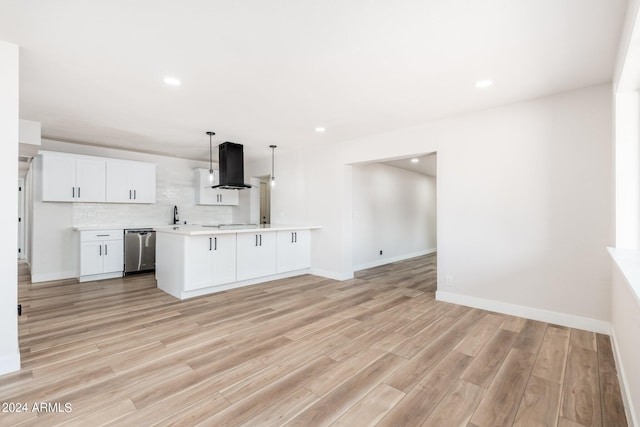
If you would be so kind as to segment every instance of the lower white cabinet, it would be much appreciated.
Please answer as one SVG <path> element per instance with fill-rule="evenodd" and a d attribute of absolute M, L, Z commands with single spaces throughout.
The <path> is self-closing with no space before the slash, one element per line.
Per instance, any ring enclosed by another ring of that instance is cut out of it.
<path fill-rule="evenodd" d="M 97 275 L 102 275 L 110 273 L 115 277 L 122 274 L 123 270 L 123 230 L 102 230 L 98 231 L 80 231 L 80 270 L 81 282 L 83 277 Z"/>
<path fill-rule="evenodd" d="M 277 273 L 288 272 L 308 268 L 311 266 L 310 250 L 310 230 L 306 229 L 305 230 L 277 231 Z"/>
<path fill-rule="evenodd" d="M 188 291 L 213 286 L 224 284 L 236 281 L 236 234 L 222 234 L 224 235 L 200 236 L 194 236 L 186 238 L 185 249 L 185 259 L 187 263 L 185 271 L 185 282 L 184 290 Z"/>
<path fill-rule="evenodd" d="M 263 276 L 271 275 L 276 273 L 276 231 L 268 231 L 270 232 L 240 233 L 237 234 L 237 281 L 252 279 Z"/>

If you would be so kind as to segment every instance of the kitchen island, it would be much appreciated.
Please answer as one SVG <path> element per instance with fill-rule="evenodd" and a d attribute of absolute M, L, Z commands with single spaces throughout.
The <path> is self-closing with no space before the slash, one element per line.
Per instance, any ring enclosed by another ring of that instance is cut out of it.
<path fill-rule="evenodd" d="M 156 276 L 158 288 L 180 299 L 184 299 L 276 279 L 308 273 L 311 263 L 310 251 L 311 243 L 311 230 L 321 228 L 316 226 L 262 225 L 205 226 L 200 225 L 179 225 L 171 227 L 156 227 Z"/>

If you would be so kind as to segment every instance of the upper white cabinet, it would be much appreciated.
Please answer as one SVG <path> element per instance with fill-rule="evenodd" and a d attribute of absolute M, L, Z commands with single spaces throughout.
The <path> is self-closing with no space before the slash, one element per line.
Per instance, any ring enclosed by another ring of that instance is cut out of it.
<path fill-rule="evenodd" d="M 63 202 L 107 202 L 130 203 L 155 203 L 156 185 L 156 168 L 155 164 L 141 162 L 53 152 L 41 152 L 42 201 Z"/>
<path fill-rule="evenodd" d="M 105 159 L 91 157 L 67 155 L 62 153 L 48 153 L 42 153 L 42 201 L 72 202 L 105 202 Z"/>
<path fill-rule="evenodd" d="M 282 231 L 277 231 L 277 273 L 288 272 L 308 268 L 311 266 L 310 251 L 310 230 L 306 229 L 304 230 Z"/>
<path fill-rule="evenodd" d="M 212 182 L 210 179 L 209 169 L 194 169 L 195 180 L 195 203 L 201 205 L 239 205 L 239 190 L 216 189 L 210 187 L 219 183 L 218 171 L 214 169 L 214 178 Z"/>
<path fill-rule="evenodd" d="M 106 201 L 116 203 L 155 203 L 156 199 L 156 165 L 148 163 L 132 161 L 108 159 L 106 162 Z"/>

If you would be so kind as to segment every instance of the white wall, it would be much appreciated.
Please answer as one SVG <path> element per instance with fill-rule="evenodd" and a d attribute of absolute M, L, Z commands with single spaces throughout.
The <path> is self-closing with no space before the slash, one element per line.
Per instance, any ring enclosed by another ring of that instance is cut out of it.
<path fill-rule="evenodd" d="M 208 167 L 208 163 L 190 160 L 47 140 L 43 140 L 42 148 L 46 150 L 150 162 L 157 164 L 156 177 L 156 204 L 68 203 L 41 202 L 37 190 L 33 204 L 33 222 L 31 268 L 32 281 L 36 282 L 76 277 L 78 273 L 76 236 L 71 228 L 77 226 L 98 226 L 123 228 L 164 225 L 171 223 L 174 205 L 178 206 L 181 221 L 193 224 L 228 223 L 234 222 L 234 211 L 238 208 L 227 206 L 205 206 L 195 205 L 194 168 Z M 33 178 L 34 186 L 38 186 L 41 178 L 38 168 L 39 161 L 36 157 Z"/>
<path fill-rule="evenodd" d="M 354 270 L 359 270 L 436 251 L 436 179 L 432 177 L 382 164 L 367 164 L 365 165 L 354 165 L 352 170 L 353 188 L 353 256 Z"/>
<path fill-rule="evenodd" d="M 610 265 L 604 248 L 613 243 L 612 216 L 611 85 L 594 87 L 446 119 L 327 147 L 312 146 L 295 154 L 280 154 L 277 164 L 278 186 L 272 196 L 278 222 L 316 223 L 325 227 L 312 238 L 312 262 L 316 272 L 337 278 L 352 277 L 352 197 L 350 164 L 438 152 L 437 206 L 438 264 L 438 289 L 443 292 L 445 275 L 453 276 L 453 287 L 446 288 L 447 296 L 469 304 L 494 303 L 492 309 L 505 311 L 513 308 L 526 315 L 550 318 L 557 322 L 594 330 L 608 330 Z M 268 172 L 267 161 L 252 164 L 252 175 Z"/>
<path fill-rule="evenodd" d="M 18 342 L 17 311 L 17 274 L 15 242 L 11 236 L 17 236 L 17 216 L 18 208 L 15 182 L 18 176 L 17 158 L 18 154 L 18 139 L 19 119 L 18 115 L 19 97 L 19 51 L 18 46 L 0 41 L 0 110 L 0 143 L 2 147 L 2 156 L 0 156 L 0 176 L 2 184 L 0 188 L 0 197 L 3 201 L 3 205 L 0 211 L 0 220 L 3 224 L 3 228 L 12 243 L 0 245 L 0 311 L 0 374 L 20 370 L 20 358 Z"/>
<path fill-rule="evenodd" d="M 611 319 L 614 350 L 616 358 L 616 363 L 626 407 L 629 424 L 637 426 L 640 421 L 640 364 L 638 356 L 640 349 L 639 337 L 640 329 L 640 286 L 634 290 L 628 279 L 629 275 L 635 277 L 635 285 L 639 286 L 638 275 L 639 257 L 637 251 L 627 251 L 615 249 L 616 257 L 612 273 L 611 304 L 612 315 Z M 626 268 L 625 275 L 622 268 Z"/>

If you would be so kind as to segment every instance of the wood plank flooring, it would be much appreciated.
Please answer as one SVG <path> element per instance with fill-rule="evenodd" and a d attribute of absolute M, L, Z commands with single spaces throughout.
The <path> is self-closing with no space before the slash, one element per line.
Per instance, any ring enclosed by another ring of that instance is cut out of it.
<path fill-rule="evenodd" d="M 139 426 L 143 425 L 214 426 L 557 426 L 627 426 L 609 337 L 592 333 L 435 301 L 436 256 L 430 255 L 358 272 L 356 279 L 340 282 L 307 275 L 180 301 L 158 290 L 152 274 L 78 284 L 74 279 L 32 285 L 25 267 L 19 266 L 19 299 L 24 311 L 18 323 L 23 370 L 0 377 L 0 403 L 27 404 L 26 412 L 0 412 L 0 425 L 90 425 Z"/>

